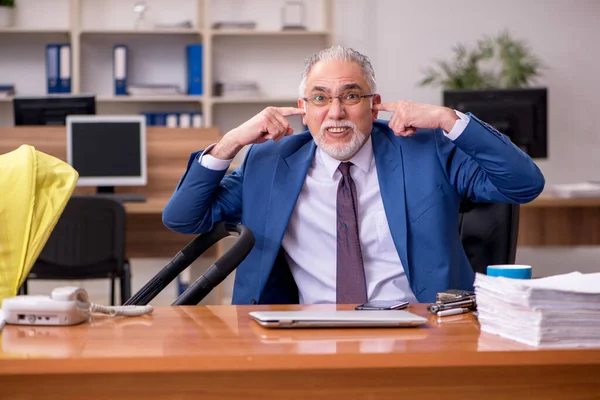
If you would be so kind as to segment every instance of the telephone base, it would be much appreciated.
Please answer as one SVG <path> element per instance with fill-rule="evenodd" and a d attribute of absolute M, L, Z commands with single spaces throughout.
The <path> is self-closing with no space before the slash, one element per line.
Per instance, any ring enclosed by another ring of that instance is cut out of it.
<path fill-rule="evenodd" d="M 4 300 L 2 306 L 5 320 L 7 324 L 24 325 L 52 325 L 56 326 L 75 325 L 87 321 L 89 317 L 88 312 L 78 306 L 76 300 L 68 301 L 55 300 L 47 296 L 29 296 L 18 296 Z"/>

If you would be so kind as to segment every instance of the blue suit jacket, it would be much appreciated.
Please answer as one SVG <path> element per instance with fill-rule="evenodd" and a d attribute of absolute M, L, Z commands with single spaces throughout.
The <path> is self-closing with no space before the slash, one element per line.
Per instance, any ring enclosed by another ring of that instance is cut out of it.
<path fill-rule="evenodd" d="M 385 122 L 378 121 L 373 124 L 372 141 L 382 199 L 393 240 L 413 292 L 420 302 L 433 302 L 437 292 L 451 288 L 473 289 L 474 275 L 461 243 L 458 231 L 458 212 L 461 199 L 467 198 L 477 202 L 525 203 L 537 197 L 544 187 L 543 175 L 533 161 L 506 137 L 470 114 L 471 121 L 461 135 L 453 142 L 444 136 L 443 131 L 421 130 L 411 137 L 396 137 Z M 255 234 L 255 246 L 236 272 L 233 297 L 233 304 L 298 303 L 298 291 L 281 250 L 282 240 L 317 146 L 308 131 L 275 142 L 271 141 L 251 147 L 241 167 L 230 175 L 203 167 L 198 161 L 199 152 L 191 154 L 187 169 L 163 213 L 163 221 L 170 230 L 182 233 L 202 233 L 210 230 L 218 221 L 241 222 Z"/>

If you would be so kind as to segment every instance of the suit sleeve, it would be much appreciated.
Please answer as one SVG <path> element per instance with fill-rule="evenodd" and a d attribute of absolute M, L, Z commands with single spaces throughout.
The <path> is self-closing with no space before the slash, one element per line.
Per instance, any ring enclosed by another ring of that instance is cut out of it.
<path fill-rule="evenodd" d="M 442 135 L 436 135 L 438 157 L 450 183 L 454 186 L 461 197 L 476 202 L 526 203 L 536 198 L 543 190 L 545 183 L 544 176 L 531 158 L 511 142 L 507 137 L 469 113 L 470 121 L 460 136 L 452 141 Z"/>
<path fill-rule="evenodd" d="M 217 222 L 223 221 L 236 223 L 241 221 L 242 199 L 242 190 L 243 178 L 247 157 L 241 167 L 237 169 L 230 175 L 225 176 L 226 170 L 217 171 L 209 169 L 201 165 L 198 161 L 201 151 L 191 154 L 186 170 L 168 203 L 163 211 L 162 218 L 163 222 L 169 229 L 179 233 L 190 234 L 198 234 L 210 231 Z"/>

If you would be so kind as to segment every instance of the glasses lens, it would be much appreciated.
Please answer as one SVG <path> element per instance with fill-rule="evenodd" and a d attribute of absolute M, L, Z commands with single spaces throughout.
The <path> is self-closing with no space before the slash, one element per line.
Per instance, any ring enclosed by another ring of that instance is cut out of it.
<path fill-rule="evenodd" d="M 343 105 L 355 105 L 359 104 L 364 97 L 358 93 L 350 92 L 336 98 L 340 100 Z M 308 100 L 315 106 L 321 107 L 331 104 L 332 97 L 321 94 L 311 96 Z"/>
<path fill-rule="evenodd" d="M 329 98 L 326 96 L 319 94 L 321 95 L 315 95 L 310 98 L 310 100 L 315 106 L 319 106 L 320 107 L 329 104 Z"/>
<path fill-rule="evenodd" d="M 351 92 L 343 95 L 342 100 L 343 104 L 348 105 L 355 105 L 359 103 L 362 99 L 360 95 L 357 93 Z"/>

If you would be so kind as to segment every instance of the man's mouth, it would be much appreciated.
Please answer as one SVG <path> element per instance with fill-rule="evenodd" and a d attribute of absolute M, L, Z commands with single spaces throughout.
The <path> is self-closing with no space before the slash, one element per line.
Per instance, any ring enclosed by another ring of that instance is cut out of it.
<path fill-rule="evenodd" d="M 338 136 L 344 134 L 351 129 L 348 127 L 330 127 L 325 130 L 330 134 Z"/>

